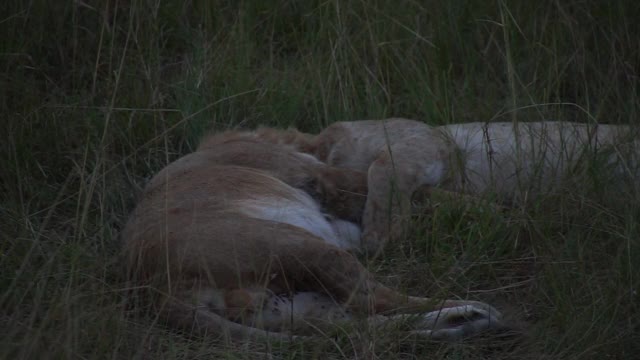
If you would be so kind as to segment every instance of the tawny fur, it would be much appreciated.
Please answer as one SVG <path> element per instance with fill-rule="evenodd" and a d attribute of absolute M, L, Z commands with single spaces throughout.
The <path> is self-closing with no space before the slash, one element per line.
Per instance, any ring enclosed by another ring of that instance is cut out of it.
<path fill-rule="evenodd" d="M 362 242 L 364 248 L 370 252 L 376 252 L 388 241 L 400 237 L 405 226 L 403 222 L 410 210 L 410 198 L 418 188 L 474 195 L 491 193 L 500 200 L 510 203 L 516 202 L 527 196 L 556 188 L 561 185 L 567 174 L 581 164 L 598 157 L 609 167 L 613 177 L 631 177 L 637 184 L 640 177 L 640 141 L 633 129 L 627 126 L 581 124 L 569 122 L 495 123 L 470 123 L 433 127 L 418 121 L 394 118 L 383 120 L 369 120 L 334 123 L 312 139 L 307 135 L 291 136 L 292 130 L 287 130 L 287 135 L 281 139 L 331 165 L 367 172 L 369 189 L 362 222 L 363 231 Z M 275 138 L 272 130 L 265 139 L 271 140 Z"/>
<path fill-rule="evenodd" d="M 122 235 L 131 278 L 139 283 L 153 287 L 161 294 L 156 304 L 159 312 L 174 325 L 238 337 L 249 336 L 270 336 L 280 338 L 311 333 L 321 324 L 328 325 L 351 320 L 353 316 L 366 316 L 376 325 L 406 321 L 406 314 L 418 314 L 415 333 L 440 338 L 457 338 L 489 328 L 501 327 L 500 314 L 490 306 L 479 302 L 455 300 L 438 301 L 404 295 L 377 282 L 347 249 L 362 246 L 344 238 L 346 233 L 358 235 L 358 226 L 348 221 L 357 221 L 364 206 L 367 189 L 366 174 L 359 171 L 331 167 L 272 138 L 267 141 L 252 133 L 231 133 L 217 134 L 206 139 L 197 151 L 169 164 L 149 182 L 139 203 L 131 215 Z"/>

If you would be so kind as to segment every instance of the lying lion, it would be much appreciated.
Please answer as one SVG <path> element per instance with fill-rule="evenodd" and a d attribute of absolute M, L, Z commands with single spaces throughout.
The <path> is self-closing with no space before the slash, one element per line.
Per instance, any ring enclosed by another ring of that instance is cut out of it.
<path fill-rule="evenodd" d="M 537 193 L 550 191 L 562 185 L 562 180 L 579 166 L 594 160 L 600 160 L 613 179 L 629 178 L 638 186 L 640 177 L 640 139 L 630 126 L 592 125 L 564 122 L 500 123 L 471 123 L 432 127 L 417 121 L 396 118 L 388 120 L 343 122 L 334 123 L 316 136 L 300 133 L 295 130 L 260 129 L 257 136 L 270 142 L 293 144 L 298 150 L 310 154 L 329 165 L 342 167 L 367 173 L 368 193 L 362 221 L 363 236 L 360 247 L 370 252 L 376 252 L 388 241 L 400 237 L 405 226 L 403 220 L 410 211 L 410 199 L 416 190 L 446 192 L 476 195 L 491 193 L 500 200 L 513 203 Z"/>
<path fill-rule="evenodd" d="M 490 306 L 481 302 L 454 300 L 439 301 L 405 295 L 378 282 L 348 250 L 360 247 L 360 220 L 365 204 L 373 206 L 365 194 L 377 194 L 379 181 L 367 184 L 367 176 L 364 172 L 329 166 L 313 157 L 278 142 L 294 143 L 302 138 L 316 140 L 309 136 L 293 132 L 245 133 L 230 132 L 209 137 L 197 151 L 172 162 L 150 181 L 122 233 L 132 279 L 161 293 L 157 310 L 174 325 L 238 337 L 257 336 L 287 339 L 309 334 L 364 317 L 374 326 L 408 326 L 411 333 L 442 339 L 455 339 L 487 329 L 503 327 L 500 313 Z"/>

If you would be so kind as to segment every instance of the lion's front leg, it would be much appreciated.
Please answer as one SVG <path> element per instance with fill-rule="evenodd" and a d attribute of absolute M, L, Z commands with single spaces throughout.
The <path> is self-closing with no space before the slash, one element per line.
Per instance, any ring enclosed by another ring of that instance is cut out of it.
<path fill-rule="evenodd" d="M 501 314 L 490 307 L 480 306 L 471 304 L 454 307 L 445 308 L 427 313 L 420 316 L 415 324 L 416 330 L 412 331 L 413 334 L 424 336 L 437 340 L 457 340 L 489 330 L 499 330 L 508 328 L 503 322 Z"/>
<path fill-rule="evenodd" d="M 489 304 L 473 301 L 446 300 L 442 308 L 424 313 L 402 313 L 388 316 L 382 315 L 373 316 L 369 318 L 370 324 L 378 328 L 390 328 L 403 329 L 410 334 L 435 340 L 453 341 L 458 340 L 490 330 L 507 330 L 512 328 L 505 323 L 501 314 Z"/>
<path fill-rule="evenodd" d="M 448 168 L 447 153 L 446 148 L 433 149 L 409 142 L 391 147 L 384 150 L 371 165 L 368 172 L 368 193 L 362 222 L 363 234 L 361 241 L 362 249 L 371 254 L 375 254 L 389 241 L 396 241 L 402 237 L 411 214 L 411 199 L 414 192 L 420 187 L 437 185 L 445 181 Z"/>

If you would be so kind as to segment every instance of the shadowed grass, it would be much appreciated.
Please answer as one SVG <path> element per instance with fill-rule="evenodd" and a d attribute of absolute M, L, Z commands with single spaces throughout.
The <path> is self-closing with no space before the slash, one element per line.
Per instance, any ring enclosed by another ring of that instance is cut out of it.
<path fill-rule="evenodd" d="M 122 275 L 117 236 L 145 180 L 169 162 L 192 149 L 205 130 L 268 125 L 314 131 L 334 121 L 397 116 L 419 119 L 433 125 L 455 122 L 553 119 L 608 123 L 637 124 L 639 104 L 640 32 L 637 21 L 640 2 L 552 1 L 523 2 L 449 1 L 224 1 L 162 2 L 155 0 L 89 2 L 9 1 L 0 4 L 0 234 L 0 358 L 266 358 L 411 358 L 473 359 L 488 358 L 628 358 L 640 351 L 638 298 L 640 257 L 638 193 L 608 187 L 596 168 L 583 183 L 499 214 L 480 207 L 443 204 L 434 212 L 416 217 L 415 230 L 403 243 L 388 247 L 385 258 L 368 265 L 387 283 L 417 294 L 470 297 L 496 304 L 515 320 L 527 324 L 527 334 L 521 340 L 482 338 L 459 344 L 440 344 L 402 337 L 399 332 L 360 333 L 351 339 L 341 335 L 299 345 L 229 345 L 212 337 L 191 335 L 167 329 L 132 296 Z"/>

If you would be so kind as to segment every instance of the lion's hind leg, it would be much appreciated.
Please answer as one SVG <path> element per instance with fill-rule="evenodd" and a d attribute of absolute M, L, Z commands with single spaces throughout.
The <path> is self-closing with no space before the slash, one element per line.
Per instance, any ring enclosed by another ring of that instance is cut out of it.
<path fill-rule="evenodd" d="M 169 299 L 165 305 L 165 313 L 169 316 L 171 321 L 185 328 L 194 327 L 201 331 L 227 335 L 231 338 L 268 338 L 292 340 L 307 335 L 328 329 L 339 324 L 344 324 L 353 318 L 349 311 L 325 294 L 303 291 L 290 294 L 276 294 L 268 289 L 259 287 L 247 287 L 234 289 L 202 289 L 185 291 Z"/>
<path fill-rule="evenodd" d="M 268 289 L 259 287 L 250 287 L 223 291 L 223 309 L 212 309 L 223 314 L 229 320 L 241 323 L 247 326 L 277 332 L 301 334 L 307 334 L 319 329 L 324 329 L 333 324 L 351 319 L 351 313 L 342 306 L 325 294 L 311 291 L 300 291 L 292 293 L 277 294 Z"/>
<path fill-rule="evenodd" d="M 190 330 L 195 330 L 215 334 L 222 334 L 228 338 L 273 339 L 291 341 L 313 334 L 319 334 L 346 326 L 355 320 L 357 316 L 326 294 L 309 291 L 302 291 L 291 294 L 276 294 L 267 289 L 254 287 L 227 290 L 211 289 L 183 292 L 167 301 L 163 310 L 173 323 Z M 366 322 L 371 326 L 381 330 L 399 329 L 413 335 L 439 340 L 458 340 L 491 329 L 502 329 L 507 328 L 500 319 L 500 314 L 483 306 L 475 306 L 474 302 L 460 301 L 463 305 L 448 307 L 425 313 L 382 315 L 370 314 Z"/>
<path fill-rule="evenodd" d="M 263 296 L 251 289 L 246 290 L 238 289 L 231 291 L 210 288 L 181 290 L 172 296 L 167 296 L 161 308 L 161 313 L 171 323 L 186 330 L 222 336 L 228 339 L 263 339 L 296 340 L 297 336 L 286 333 L 269 331 L 248 325 L 246 320 L 253 318 L 255 309 L 253 305 Z M 240 303 L 247 307 L 239 307 Z M 245 322 L 239 322 L 231 319 L 240 320 Z"/>
<path fill-rule="evenodd" d="M 297 334 L 306 334 L 322 332 L 336 326 L 341 326 L 353 319 L 351 312 L 331 298 L 325 294 L 309 291 L 302 291 L 291 294 L 274 295 L 268 299 L 261 310 L 257 315 L 256 322 L 266 329 L 274 331 L 290 331 Z"/>

